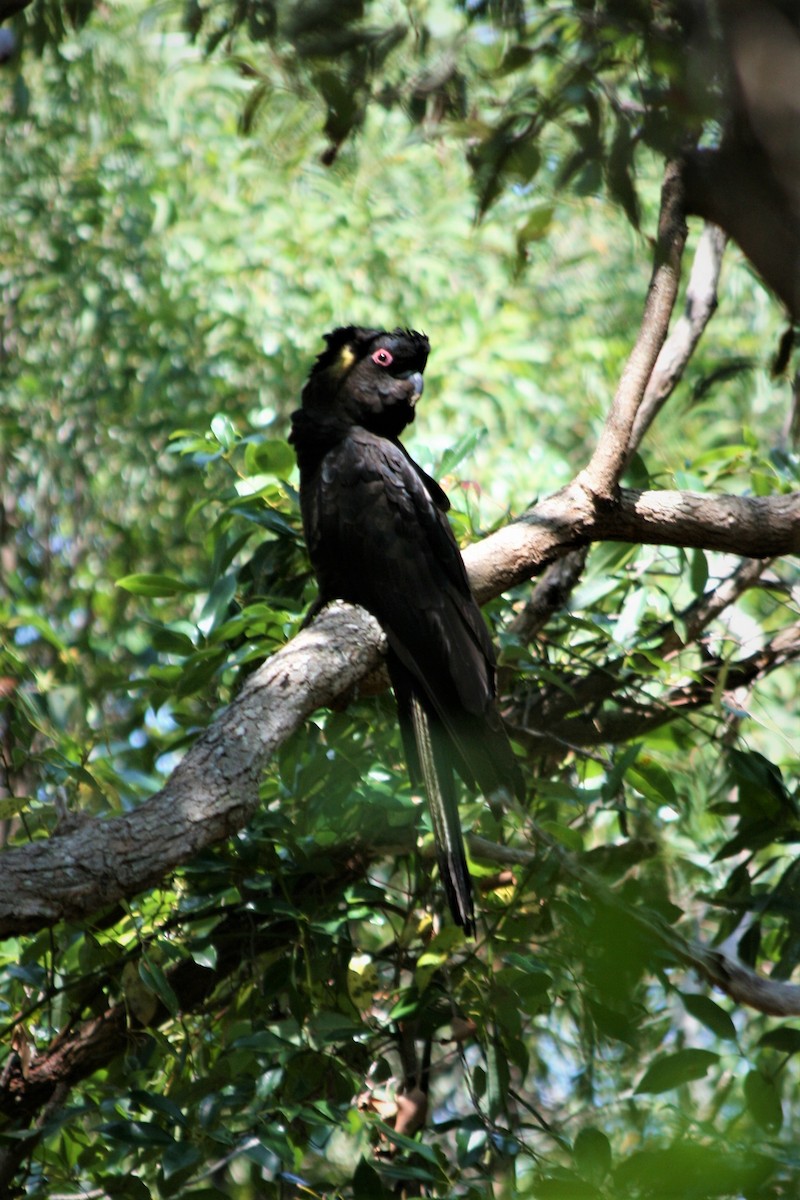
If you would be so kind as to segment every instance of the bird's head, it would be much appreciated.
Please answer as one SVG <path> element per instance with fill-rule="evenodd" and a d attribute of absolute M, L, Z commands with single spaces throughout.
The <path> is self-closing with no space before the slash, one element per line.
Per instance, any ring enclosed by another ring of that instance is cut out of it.
<path fill-rule="evenodd" d="M 423 373 L 430 348 L 427 336 L 414 331 L 398 329 L 390 332 L 351 326 L 337 329 L 325 335 L 327 345 L 316 361 L 302 394 L 303 411 L 320 418 L 328 416 L 362 426 L 383 436 L 395 437 L 414 419 L 416 403 L 423 391 Z"/>

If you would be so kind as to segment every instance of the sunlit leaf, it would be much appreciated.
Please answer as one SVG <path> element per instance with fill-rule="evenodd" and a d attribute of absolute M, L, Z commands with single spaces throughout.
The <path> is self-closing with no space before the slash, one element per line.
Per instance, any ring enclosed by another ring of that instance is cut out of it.
<path fill-rule="evenodd" d="M 164 597 L 195 591 L 195 585 L 186 582 L 168 575 L 143 573 L 124 576 L 116 581 L 117 586 L 134 594 L 157 597 Z"/>

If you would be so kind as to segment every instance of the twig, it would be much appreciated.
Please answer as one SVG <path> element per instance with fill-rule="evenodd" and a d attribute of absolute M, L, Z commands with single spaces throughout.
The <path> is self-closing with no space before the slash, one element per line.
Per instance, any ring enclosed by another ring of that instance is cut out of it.
<path fill-rule="evenodd" d="M 706 979 L 737 1002 L 767 1014 L 784 1017 L 800 1015 L 800 986 L 779 981 L 765 979 L 722 948 L 711 948 L 696 940 L 685 938 L 657 914 L 634 907 L 539 828 L 535 826 L 534 835 L 537 843 L 556 859 L 563 874 L 579 884 L 585 893 L 607 907 L 623 912 L 626 920 L 637 925 L 647 938 L 655 941 L 668 950 L 677 961 L 696 970 Z M 469 835 L 468 840 L 470 852 L 477 858 L 503 865 L 529 867 L 540 861 L 540 853 L 496 844 L 475 835 Z"/>
<path fill-rule="evenodd" d="M 608 733 L 610 741 L 640 736 L 648 722 L 661 725 L 686 711 L 669 707 L 669 698 L 645 706 L 625 705 L 618 711 L 600 718 L 586 716 L 574 718 L 568 726 L 565 721 L 569 713 L 595 711 L 602 703 L 623 692 L 636 674 L 630 660 L 636 649 L 634 645 L 626 654 L 598 663 L 584 675 L 562 673 L 559 687 L 543 688 L 519 700 L 510 720 L 523 726 L 523 741 L 527 732 L 535 740 L 530 743 L 537 753 L 549 755 L 558 750 L 573 750 L 602 742 L 602 732 Z M 662 659 L 672 658 L 686 645 L 695 642 L 712 621 L 749 589 L 757 585 L 769 562 L 748 558 L 711 591 L 697 598 L 679 614 L 679 622 L 665 624 L 648 639 L 648 652 Z"/>

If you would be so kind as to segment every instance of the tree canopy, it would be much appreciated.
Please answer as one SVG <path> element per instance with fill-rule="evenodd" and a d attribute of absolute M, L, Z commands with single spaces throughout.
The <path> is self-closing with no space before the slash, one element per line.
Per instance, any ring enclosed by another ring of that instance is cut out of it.
<path fill-rule="evenodd" d="M 800 258 L 800 18 L 789 0 L 515 2 L 267 0 L 174 7 L 10 0 L 0 5 L 3 109 L 0 407 L 0 1193 L 24 1196 L 462 1198 L 777 1197 L 796 1191 L 800 962 L 797 659 L 800 654 L 797 375 L 793 343 Z M 424 328 L 433 344 L 412 452 L 451 495 L 453 526 L 500 655 L 500 704 L 527 783 L 526 801 L 501 811 L 465 794 L 462 811 L 480 913 L 474 942 L 446 920 L 426 808 L 410 785 L 383 669 L 381 630 L 365 612 L 337 603 L 303 626 L 315 591 L 301 532 L 288 418 L 325 330 L 346 323 Z"/>

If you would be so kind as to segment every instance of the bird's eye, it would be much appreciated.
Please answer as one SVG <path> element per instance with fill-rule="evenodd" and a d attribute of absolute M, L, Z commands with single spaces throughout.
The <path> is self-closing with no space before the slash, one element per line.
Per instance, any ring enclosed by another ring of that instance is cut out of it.
<path fill-rule="evenodd" d="M 371 357 L 373 362 L 377 365 L 384 367 L 390 366 L 393 361 L 393 356 L 386 348 L 380 348 L 373 353 Z"/>

